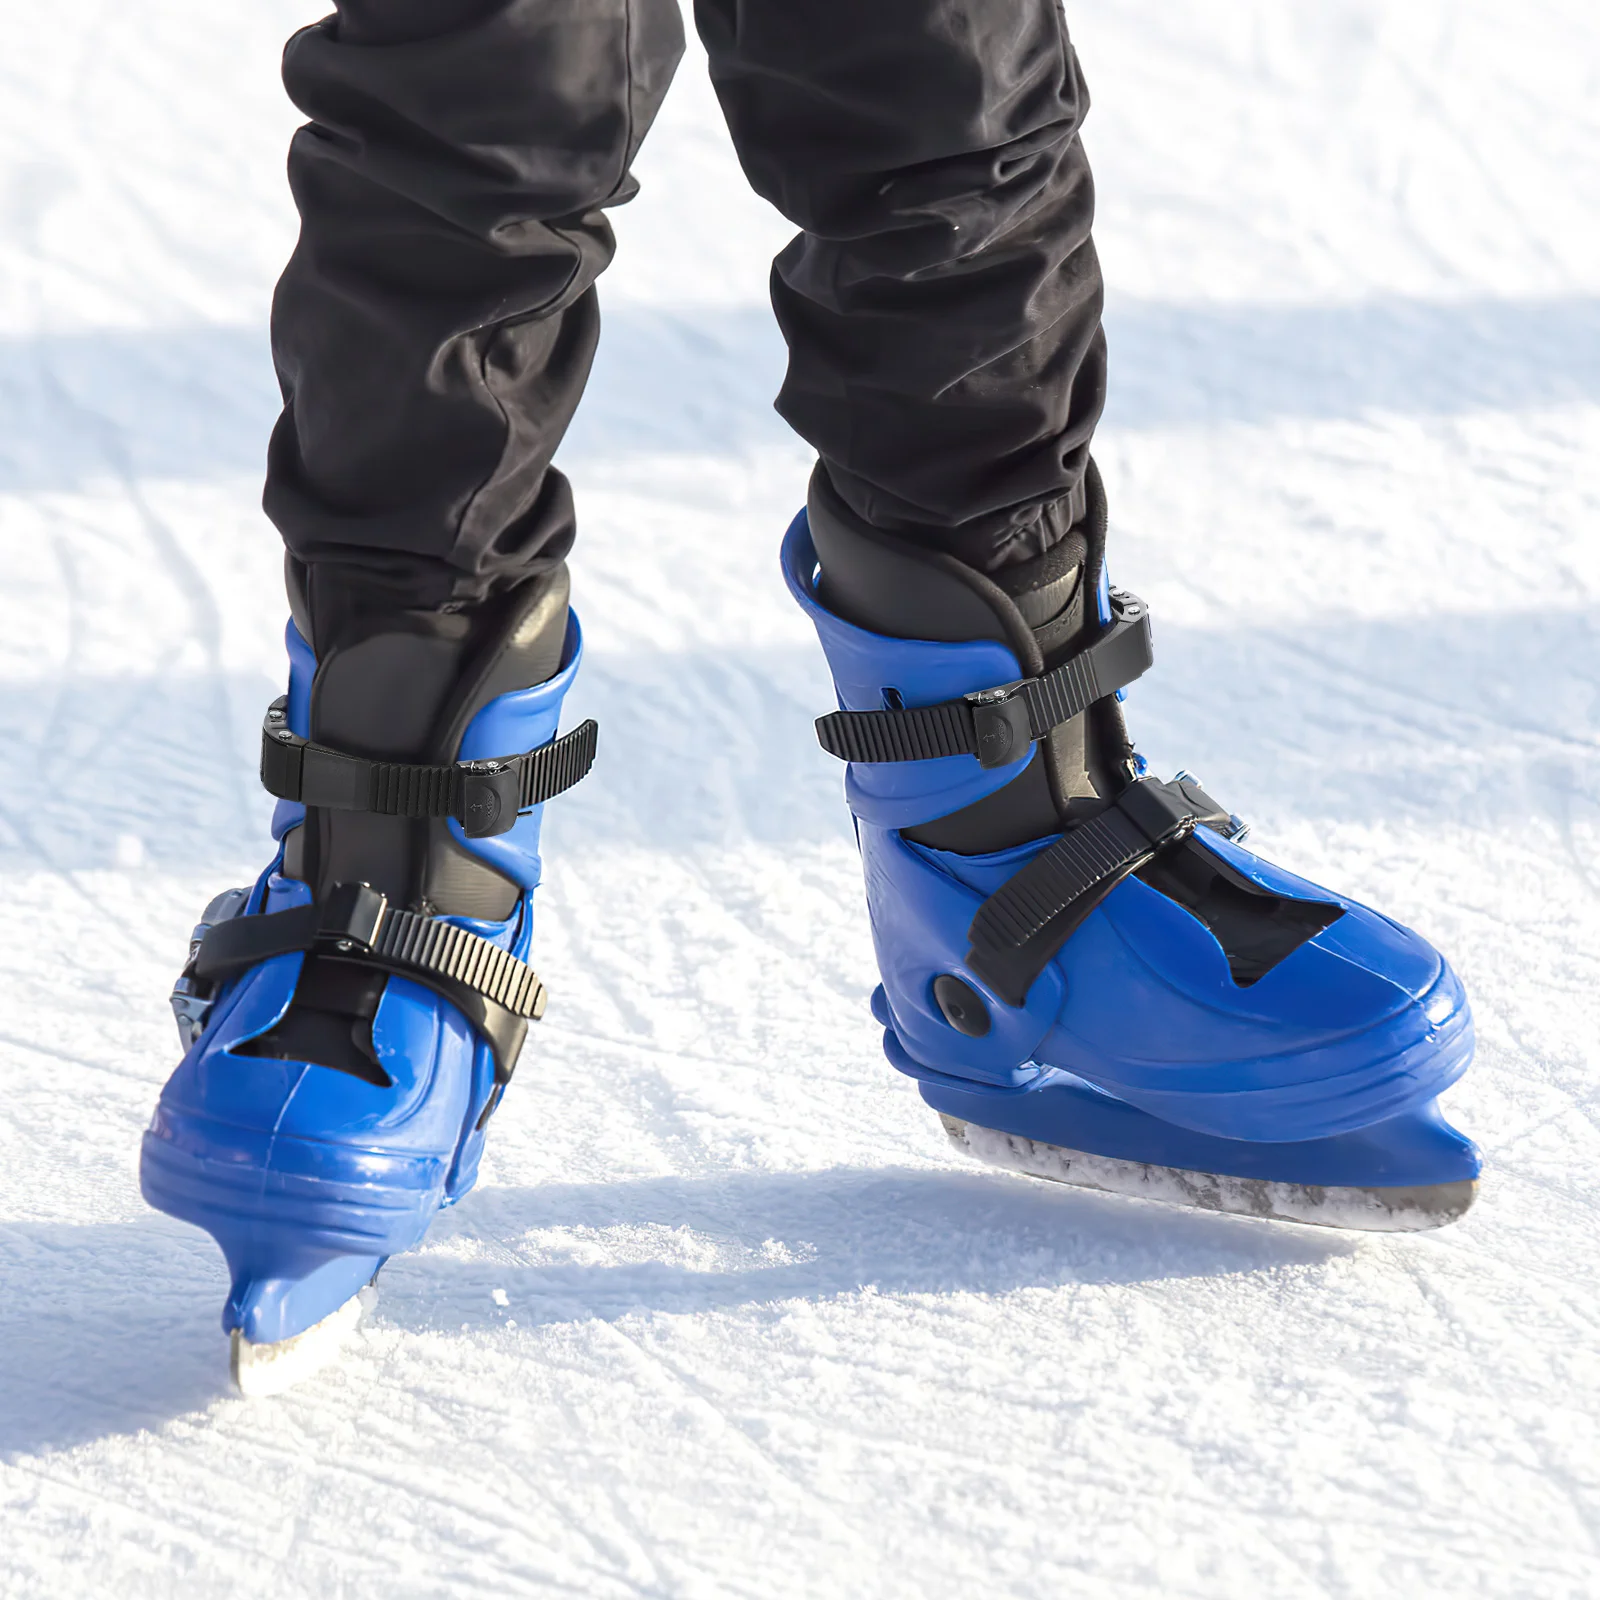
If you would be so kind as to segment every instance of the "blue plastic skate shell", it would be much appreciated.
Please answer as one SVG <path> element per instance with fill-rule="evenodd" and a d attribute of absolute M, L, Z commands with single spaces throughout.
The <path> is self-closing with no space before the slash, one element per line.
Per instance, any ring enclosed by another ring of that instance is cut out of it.
<path fill-rule="evenodd" d="M 845 794 L 856 817 L 873 936 L 883 982 L 874 1003 L 891 1063 L 919 1080 L 924 1099 L 944 1114 L 1044 1144 L 1120 1159 L 1236 1176 L 1357 1187 L 1406 1187 L 1475 1178 L 1480 1162 L 1475 1146 L 1444 1123 L 1433 1102 L 1468 1067 L 1474 1046 L 1470 1009 L 1460 981 L 1426 940 L 1353 900 L 1322 890 L 1203 828 L 1193 840 L 1270 894 L 1337 905 L 1343 914 L 1246 987 L 1234 982 L 1224 950 L 1200 919 L 1136 877 L 1125 878 L 1092 910 L 1015 1006 L 968 966 L 968 929 L 979 906 L 1055 836 L 992 855 L 965 857 L 909 843 L 898 830 L 948 813 L 1015 775 L 1021 764 L 990 773 L 967 755 L 932 760 L 850 765 Z M 1021 677 L 1015 655 L 998 643 L 952 645 L 879 636 L 832 615 L 816 595 L 817 559 L 803 511 L 789 529 L 782 556 L 786 582 L 818 631 L 844 710 L 927 706 Z M 945 1018 L 932 985 L 944 973 L 956 976 L 983 1000 L 990 1026 L 980 1038 L 958 1030 Z"/>
<path fill-rule="evenodd" d="M 420 1243 L 437 1211 L 467 1194 L 475 1180 L 486 1134 L 480 1124 L 495 1088 L 493 1053 L 456 1008 L 432 990 L 397 976 L 389 977 L 372 1023 L 373 1049 L 393 1082 L 385 1088 L 319 1065 L 234 1054 L 234 1048 L 270 1030 L 291 1003 L 303 956 L 292 953 L 263 962 L 221 989 L 201 1034 L 165 1087 L 142 1148 L 141 1187 L 150 1205 L 212 1233 L 225 1254 L 233 1281 L 222 1324 L 256 1344 L 285 1340 L 321 1321 L 370 1280 L 386 1258 Z M 459 759 L 477 761 L 533 748 L 553 737 L 583 650 L 576 617 L 570 614 L 562 668 L 548 683 L 502 695 L 479 711 L 464 733 Z M 525 960 L 532 940 L 532 892 L 540 880 L 540 805 L 502 835 L 469 841 L 452 820 L 457 841 L 511 877 L 522 889 L 517 908 L 504 923 L 449 918 Z M 251 890 L 243 915 L 284 910 L 311 898 L 306 884 L 282 877 L 280 852 Z M 289 725 L 303 736 L 308 732 L 313 655 L 291 624 Z M 279 841 L 304 815 L 299 805 L 280 801 L 272 825 Z"/>

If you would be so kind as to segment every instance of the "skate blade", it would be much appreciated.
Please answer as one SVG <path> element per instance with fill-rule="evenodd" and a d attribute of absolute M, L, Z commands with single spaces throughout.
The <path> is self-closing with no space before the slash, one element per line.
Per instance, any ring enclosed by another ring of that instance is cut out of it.
<path fill-rule="evenodd" d="M 362 1316 L 375 1303 L 377 1291 L 370 1284 L 303 1333 L 278 1342 L 257 1344 L 245 1338 L 240 1330 L 234 1329 L 230 1337 L 230 1373 L 237 1391 L 245 1397 L 264 1397 L 279 1394 L 319 1372 L 337 1359 Z"/>
<path fill-rule="evenodd" d="M 958 1149 L 988 1164 L 1043 1179 L 1110 1193 L 1234 1215 L 1351 1230 L 1410 1233 L 1437 1228 L 1458 1220 L 1471 1206 L 1478 1186 L 1474 1179 L 1434 1185 L 1390 1188 L 1305 1185 L 1200 1172 L 1084 1153 L 993 1130 L 939 1112 L 948 1139 Z"/>

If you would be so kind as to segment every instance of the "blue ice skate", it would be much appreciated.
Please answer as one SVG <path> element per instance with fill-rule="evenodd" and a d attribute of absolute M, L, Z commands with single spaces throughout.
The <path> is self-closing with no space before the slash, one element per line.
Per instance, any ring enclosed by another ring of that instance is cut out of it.
<path fill-rule="evenodd" d="M 481 639 L 421 620 L 415 631 L 349 638 L 321 664 L 296 626 L 289 626 L 290 692 L 269 709 L 263 732 L 262 780 L 279 799 L 273 826 L 278 852 L 253 887 L 219 896 L 207 909 L 173 1000 L 187 1052 L 166 1087 L 143 1143 L 140 1184 L 150 1205 L 208 1231 L 222 1248 L 233 1280 L 222 1323 L 232 1336 L 235 1379 L 250 1393 L 280 1388 L 326 1358 L 329 1344 L 358 1316 L 358 1295 L 388 1257 L 419 1244 L 435 1215 L 473 1187 L 488 1122 L 514 1069 L 528 1021 L 541 1016 L 546 992 L 528 964 L 543 802 L 581 779 L 595 755 L 594 723 L 555 738 L 562 702 L 578 668 L 582 644 L 562 573 L 525 596 Z"/>
<path fill-rule="evenodd" d="M 1147 775 L 1122 733 L 1117 693 L 1151 663 L 1149 620 L 1140 602 L 1086 580 L 1103 569 L 1098 481 L 1091 472 L 1089 530 L 1002 583 L 863 527 L 820 482 L 784 541 L 784 576 L 821 637 L 842 709 L 818 720 L 823 746 L 845 761 L 882 984 L 872 1000 L 890 1063 L 913 1077 L 955 1144 L 985 1161 L 1050 1179 L 1243 1214 L 1364 1229 L 1407 1230 L 1444 1225 L 1470 1206 L 1480 1165 L 1476 1148 L 1443 1121 L 1435 1100 L 1467 1068 L 1474 1046 L 1469 1006 L 1456 974 L 1422 938 L 1350 899 L 1317 888 L 1240 847 L 1242 826 L 1185 774 L 1165 784 Z"/>

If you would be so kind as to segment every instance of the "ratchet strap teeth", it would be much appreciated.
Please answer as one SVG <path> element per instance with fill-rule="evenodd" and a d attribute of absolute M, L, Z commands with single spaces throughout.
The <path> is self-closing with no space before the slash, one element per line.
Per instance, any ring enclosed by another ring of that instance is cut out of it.
<path fill-rule="evenodd" d="M 320 902 L 269 914 L 230 917 L 207 928 L 184 974 L 203 985 L 219 983 L 263 961 L 291 953 L 364 963 L 435 990 L 456 1005 L 492 1047 L 498 1082 L 509 1082 L 529 1021 L 541 1018 L 548 993 L 532 967 L 490 941 L 451 922 L 390 906 L 386 896 L 365 883 L 339 883 Z"/>

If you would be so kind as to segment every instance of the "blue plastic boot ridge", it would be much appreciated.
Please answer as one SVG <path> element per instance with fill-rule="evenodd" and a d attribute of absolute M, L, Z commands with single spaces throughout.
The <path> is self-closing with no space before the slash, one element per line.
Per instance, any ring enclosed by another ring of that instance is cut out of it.
<path fill-rule="evenodd" d="M 948 814 L 1010 781 L 1022 764 L 984 770 L 975 755 L 849 765 L 845 795 L 855 817 L 882 986 L 875 999 L 890 1062 L 917 1079 L 927 1103 L 951 1117 L 1048 1145 L 1134 1162 L 1289 1183 L 1398 1188 L 1471 1179 L 1479 1169 L 1477 1149 L 1443 1122 L 1434 1102 L 1470 1063 L 1474 1036 L 1466 993 L 1448 964 L 1419 936 L 1347 897 L 1324 891 L 1202 827 L 1186 848 L 1211 851 L 1224 868 L 1270 896 L 1335 907 L 1335 920 L 1247 985 L 1235 981 L 1227 955 L 1205 922 L 1136 876 L 1123 879 L 1084 919 L 1015 1005 L 970 967 L 968 929 L 982 903 L 1058 836 L 985 856 L 961 856 L 910 843 L 899 830 Z M 802 511 L 784 539 L 783 564 L 788 587 L 817 629 L 843 710 L 931 706 L 1011 682 L 1022 674 L 1011 651 L 990 642 L 951 644 L 877 636 L 832 614 L 817 597 L 817 555 Z M 982 1012 L 982 1026 L 959 1029 L 945 1016 L 934 982 L 956 977 Z"/>
<path fill-rule="evenodd" d="M 141 1149 L 141 1189 L 151 1206 L 209 1231 L 226 1254 L 233 1282 L 223 1321 L 255 1344 L 287 1339 L 323 1320 L 367 1283 L 385 1259 L 420 1242 L 437 1211 L 465 1195 L 476 1177 L 495 1080 L 493 1052 L 455 1007 L 433 990 L 396 975 L 388 978 L 372 1022 L 373 1049 L 392 1082 L 385 1087 L 320 1065 L 235 1054 L 235 1048 L 275 1027 L 291 1004 L 303 956 L 292 954 L 265 960 L 219 990 L 202 1033 L 168 1081 Z M 583 647 L 576 617 L 569 614 L 562 667 L 547 683 L 502 695 L 479 710 L 464 732 L 458 759 L 483 760 L 532 749 L 555 736 L 563 700 L 576 675 Z M 446 918 L 525 960 L 532 941 L 532 896 L 540 878 L 540 805 L 501 835 L 468 840 L 455 820 L 448 824 L 460 845 L 494 865 L 522 890 L 516 907 L 504 922 Z M 281 875 L 281 849 L 250 891 L 243 915 L 275 912 L 310 901 L 308 886 Z M 314 658 L 291 624 L 289 724 L 306 737 Z M 272 829 L 279 840 L 303 818 L 300 806 L 280 801 Z"/>

